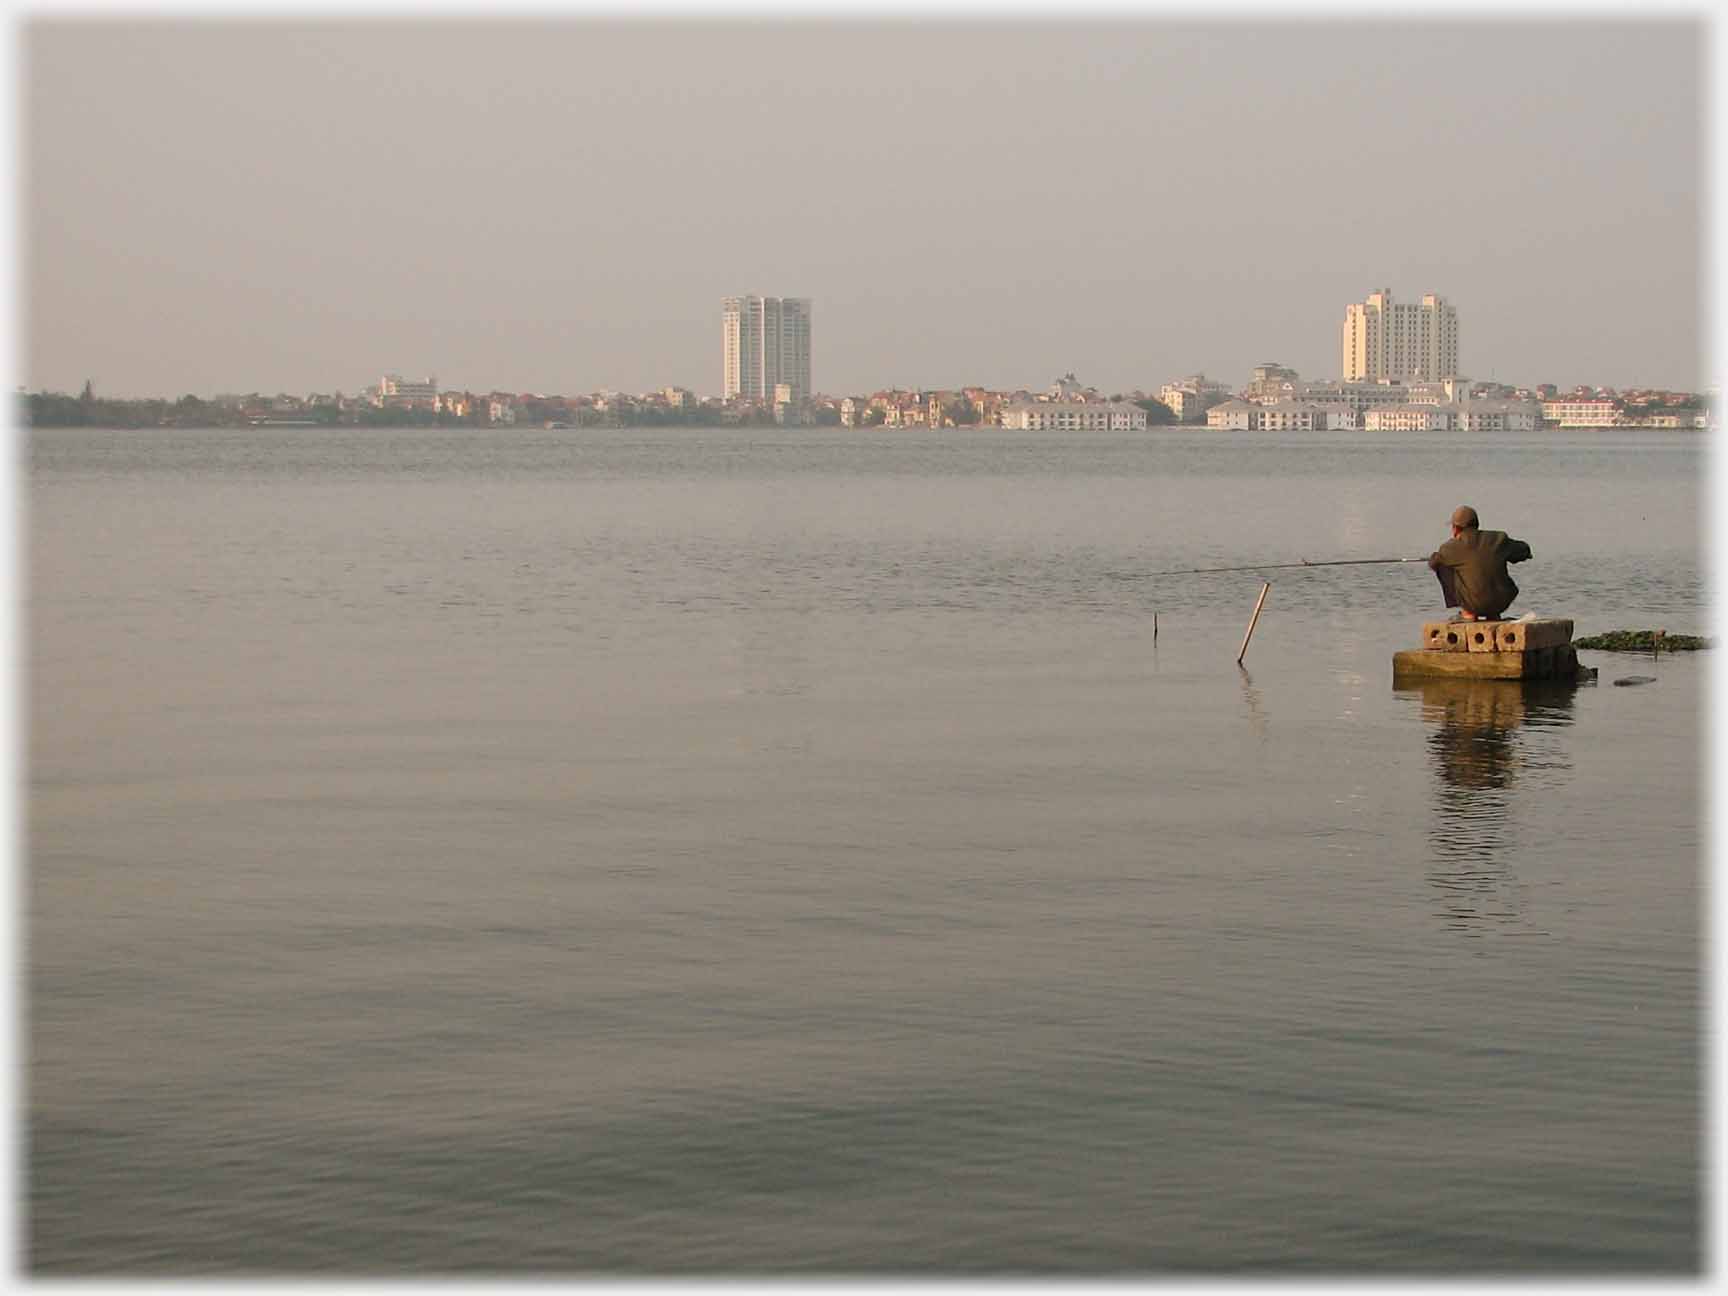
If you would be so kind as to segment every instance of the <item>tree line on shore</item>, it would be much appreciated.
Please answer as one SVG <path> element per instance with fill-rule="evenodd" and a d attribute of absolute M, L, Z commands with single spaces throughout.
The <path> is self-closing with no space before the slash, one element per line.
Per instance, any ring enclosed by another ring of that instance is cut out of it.
<path fill-rule="evenodd" d="M 112 428 L 183 427 L 193 428 L 244 427 L 260 420 L 304 422 L 329 426 L 384 427 L 483 427 L 492 425 L 483 402 L 472 403 L 466 413 L 420 406 L 391 406 L 315 404 L 291 411 L 252 410 L 226 402 L 207 401 L 188 394 L 176 400 L 104 398 L 43 392 L 18 395 L 21 423 L 35 427 L 83 426 Z M 643 404 L 600 411 L 588 406 L 550 400 L 525 402 L 516 408 L 516 426 L 537 427 L 553 424 L 580 426 L 707 426 L 717 422 L 714 411 L 700 407 L 682 409 Z M 748 408 L 732 417 L 746 425 L 774 425 L 772 409 Z M 838 415 L 823 421 L 819 410 L 816 421 L 838 423 Z"/>
<path fill-rule="evenodd" d="M 207 400 L 188 394 L 176 400 L 96 397 L 88 384 L 79 396 L 56 392 L 18 393 L 20 422 L 29 427 L 85 426 L 129 429 L 152 427 L 244 427 L 258 420 L 291 420 L 329 426 L 386 427 L 491 427 L 485 399 L 469 399 L 466 413 L 420 406 L 377 406 L 361 403 L 313 402 L 292 410 L 273 410 L 262 397 L 245 401 Z M 621 402 L 603 410 L 588 402 L 551 397 L 523 399 L 515 408 L 515 426 L 712 426 L 722 421 L 747 426 L 773 426 L 776 421 L 771 406 L 749 405 L 720 412 L 707 403 L 678 407 L 647 401 Z M 944 407 L 944 415 L 957 426 L 974 426 L 981 422 L 981 412 L 964 398 Z M 1139 399 L 1133 402 L 1147 411 L 1149 425 L 1172 425 L 1178 421 L 1169 407 L 1154 399 Z M 808 411 L 808 420 L 816 426 L 838 426 L 841 418 L 834 403 L 819 403 Z M 879 426 L 885 420 L 882 408 L 866 409 L 861 426 Z"/>

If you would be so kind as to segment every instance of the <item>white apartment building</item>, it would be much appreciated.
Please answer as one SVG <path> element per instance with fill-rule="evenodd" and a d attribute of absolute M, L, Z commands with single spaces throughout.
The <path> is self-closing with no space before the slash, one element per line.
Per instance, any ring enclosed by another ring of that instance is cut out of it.
<path fill-rule="evenodd" d="M 1218 404 L 1206 413 L 1207 427 L 1225 430 L 1296 432 L 1317 432 L 1338 429 L 1356 430 L 1359 422 L 1357 411 L 1346 403 L 1288 399 L 1265 401 L 1249 401 L 1237 399 Z"/>
<path fill-rule="evenodd" d="M 1359 416 L 1367 409 L 1385 405 L 1404 404 L 1408 399 L 1408 390 L 1403 383 L 1380 381 L 1303 380 L 1291 369 L 1269 364 L 1255 367 L 1253 378 L 1239 395 L 1243 401 L 1261 405 L 1282 401 L 1300 401 L 1347 405 Z"/>
<path fill-rule="evenodd" d="M 1036 401 L 1012 403 L 1001 411 L 1001 427 L 1012 429 L 1060 431 L 1145 431 L 1148 425 L 1146 409 L 1124 402 L 1081 401 Z"/>
<path fill-rule="evenodd" d="M 1342 331 L 1342 374 L 1345 382 L 1391 380 L 1434 380 L 1455 377 L 1458 372 L 1458 327 L 1456 309 L 1434 294 L 1425 295 L 1420 305 L 1396 303 L 1389 289 L 1371 293 L 1364 302 L 1348 305 Z"/>
<path fill-rule="evenodd" d="M 1331 404 L 1344 404 L 1355 410 L 1359 419 L 1368 409 L 1408 404 L 1408 393 L 1404 384 L 1389 382 L 1299 382 L 1292 398 Z"/>
<path fill-rule="evenodd" d="M 811 395 L 811 299 L 741 296 L 723 298 L 723 397 L 728 400 L 738 397 L 765 402 L 771 400 L 776 387 L 784 383 L 792 389 L 794 403 L 801 403 Z"/>
<path fill-rule="evenodd" d="M 1360 412 L 1350 404 L 1339 402 L 1315 402 L 1317 408 L 1325 413 L 1325 429 L 1330 430 L 1359 430 L 1361 423 Z"/>
<path fill-rule="evenodd" d="M 1540 407 L 1533 402 L 1501 400 L 1463 400 L 1452 406 L 1456 412 L 1456 427 L 1460 431 L 1505 432 L 1525 432 L 1537 430 L 1541 422 Z"/>
<path fill-rule="evenodd" d="M 423 381 L 409 381 L 396 374 L 385 374 L 379 383 L 378 398 L 380 405 L 397 405 L 420 404 L 436 405 L 439 395 L 436 377 L 429 377 Z"/>
<path fill-rule="evenodd" d="M 1258 426 L 1260 430 L 1286 432 L 1310 432 L 1327 430 L 1326 414 L 1323 406 L 1313 402 L 1280 400 L 1260 405 L 1258 411 Z"/>
<path fill-rule="evenodd" d="M 1455 407 L 1428 405 L 1405 405 L 1401 406 L 1389 406 L 1368 410 L 1363 417 L 1363 430 L 1368 431 L 1456 431 L 1458 414 Z"/>
<path fill-rule="evenodd" d="M 1561 398 L 1541 402 L 1542 417 L 1545 422 L 1563 427 L 1611 427 L 1623 425 L 1626 420 L 1623 404 L 1617 399 L 1603 397 L 1599 398 Z"/>
<path fill-rule="evenodd" d="M 1645 427 L 1670 429 L 1691 428 L 1704 428 L 1709 426 L 1709 415 L 1705 412 L 1690 412 L 1651 414 L 1632 421 L 1632 425 Z"/>
<path fill-rule="evenodd" d="M 1258 426 L 1258 416 L 1262 406 L 1246 400 L 1233 399 L 1212 407 L 1205 415 L 1208 428 L 1242 431 L 1252 430 Z"/>

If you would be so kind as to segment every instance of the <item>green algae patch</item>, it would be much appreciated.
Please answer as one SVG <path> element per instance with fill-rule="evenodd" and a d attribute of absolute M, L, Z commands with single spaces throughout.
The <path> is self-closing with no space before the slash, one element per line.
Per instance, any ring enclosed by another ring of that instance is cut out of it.
<path fill-rule="evenodd" d="M 1692 651 L 1705 649 L 1714 646 L 1706 637 L 1667 633 L 1650 630 L 1618 630 L 1599 635 L 1575 639 L 1573 646 L 1578 649 L 1633 652 L 1672 651 Z"/>

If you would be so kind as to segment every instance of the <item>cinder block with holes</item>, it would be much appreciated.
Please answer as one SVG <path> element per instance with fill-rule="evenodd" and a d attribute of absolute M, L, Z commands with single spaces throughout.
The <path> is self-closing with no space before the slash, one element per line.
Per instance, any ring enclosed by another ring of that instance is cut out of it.
<path fill-rule="evenodd" d="M 1462 622 L 1460 627 L 1464 629 L 1467 651 L 1474 653 L 1494 652 L 1499 651 L 1496 641 L 1496 628 L 1500 622 L 1478 620 Z"/>
<path fill-rule="evenodd" d="M 1572 641 L 1573 620 L 1558 618 L 1539 618 L 1526 621 L 1504 621 L 1492 623 L 1498 651 L 1526 651 L 1566 645 Z"/>
<path fill-rule="evenodd" d="M 1423 648 L 1430 650 L 1463 652 L 1468 650 L 1464 632 L 1465 622 L 1429 622 L 1423 626 Z"/>

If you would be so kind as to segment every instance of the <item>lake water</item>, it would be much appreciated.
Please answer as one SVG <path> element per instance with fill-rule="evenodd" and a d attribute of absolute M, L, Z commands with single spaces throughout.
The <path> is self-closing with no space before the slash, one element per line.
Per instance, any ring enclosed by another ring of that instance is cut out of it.
<path fill-rule="evenodd" d="M 1708 629 L 1701 556 L 1703 436 L 1649 431 L 1470 438 L 801 430 L 448 431 L 60 431 L 33 434 L 23 475 L 27 745 L 25 1264 L 39 1274 L 1419 1274 L 1697 1271 L 1703 1262 L 1703 653 L 1650 659 L 1584 652 L 1597 684 L 1391 686 L 1390 659 L 1441 614 L 1437 583 L 1421 564 L 1278 571 L 1242 670 L 1235 661 L 1261 581 L 1256 575 L 1148 577 L 1163 568 L 1426 555 L 1460 501 L 1534 547 L 1514 610 L 1574 617 L 1580 635 L 1621 628 Z"/>

